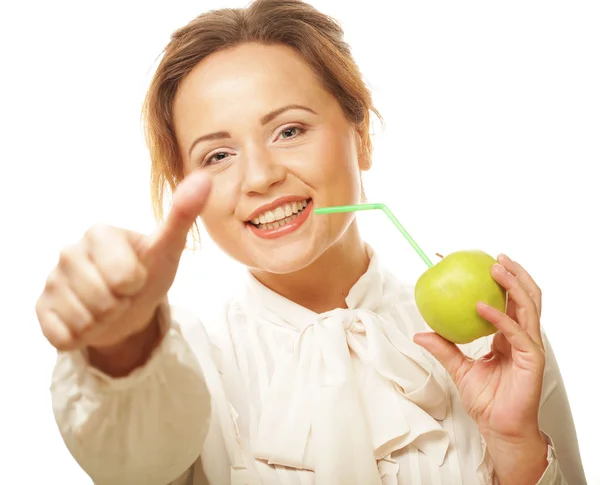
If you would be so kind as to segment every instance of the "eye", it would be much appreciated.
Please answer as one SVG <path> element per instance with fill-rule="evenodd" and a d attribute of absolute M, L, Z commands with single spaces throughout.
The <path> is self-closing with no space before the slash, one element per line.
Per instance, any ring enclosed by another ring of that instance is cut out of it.
<path fill-rule="evenodd" d="M 230 154 L 226 152 L 217 152 L 207 157 L 203 163 L 203 165 L 212 165 L 217 164 L 230 156 Z"/>
<path fill-rule="evenodd" d="M 304 129 L 298 126 L 294 125 L 295 126 L 289 126 L 285 128 L 280 132 L 279 137 L 280 138 L 285 139 L 289 139 L 294 138 L 304 133 L 305 131 Z"/>

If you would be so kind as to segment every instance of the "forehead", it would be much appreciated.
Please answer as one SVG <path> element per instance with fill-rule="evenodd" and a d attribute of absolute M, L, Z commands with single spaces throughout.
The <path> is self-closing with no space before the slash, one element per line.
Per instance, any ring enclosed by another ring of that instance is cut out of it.
<path fill-rule="evenodd" d="M 321 106 L 332 98 L 324 89 L 320 80 L 300 55 L 292 48 L 280 45 L 244 44 L 211 55 L 198 64 L 182 82 L 174 102 L 174 115 L 177 125 L 191 120 L 201 113 L 205 116 L 217 116 L 224 111 L 236 109 L 240 115 L 242 111 L 262 116 L 267 111 L 289 104 L 299 103 Z"/>

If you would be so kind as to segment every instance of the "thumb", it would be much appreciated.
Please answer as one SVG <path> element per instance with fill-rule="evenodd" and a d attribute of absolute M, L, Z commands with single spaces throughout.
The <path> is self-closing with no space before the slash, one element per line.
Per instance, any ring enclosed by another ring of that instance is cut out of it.
<path fill-rule="evenodd" d="M 462 371 L 465 365 L 469 365 L 470 362 L 457 346 L 457 345 L 445 339 L 438 334 L 431 332 L 419 333 L 415 334 L 413 340 L 419 345 L 429 352 L 446 370 L 450 375 L 455 383 L 458 384 L 459 376 L 464 375 Z"/>
<path fill-rule="evenodd" d="M 182 253 L 185 248 L 189 231 L 202 211 L 211 189 L 211 179 L 205 172 L 195 171 L 184 178 L 175 191 L 172 202 L 171 209 L 165 221 L 158 231 L 149 247 L 149 251 L 154 256 L 159 256 L 178 263 Z"/>

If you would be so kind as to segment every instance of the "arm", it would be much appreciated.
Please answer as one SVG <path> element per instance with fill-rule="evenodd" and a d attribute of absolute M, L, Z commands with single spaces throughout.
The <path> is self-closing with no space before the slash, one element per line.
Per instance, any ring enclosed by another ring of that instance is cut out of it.
<path fill-rule="evenodd" d="M 182 334 L 178 325 L 170 322 L 169 307 L 163 306 L 162 311 L 162 338 L 146 362 L 124 377 L 112 377 L 91 366 L 85 355 L 80 352 L 68 352 L 60 353 L 54 370 L 51 389 L 54 414 L 64 442 L 75 459 L 97 485 L 165 485 L 175 480 L 186 472 L 199 457 L 209 425 L 210 413 L 210 398 L 198 361 Z"/>
<path fill-rule="evenodd" d="M 539 427 L 542 432 L 541 439 L 533 439 L 527 442 L 510 445 L 502 444 L 497 450 L 492 443 L 490 452 L 497 457 L 495 465 L 498 469 L 510 471 L 506 476 L 500 477 L 497 469 L 495 483 L 534 483 L 538 485 L 586 485 L 586 480 L 581 461 L 575 428 L 565 388 L 554 353 L 546 335 L 542 331 L 542 336 L 546 353 L 546 365 L 544 371 L 542 394 L 540 405 Z M 527 474 L 540 478 L 536 481 L 527 477 Z"/>
<path fill-rule="evenodd" d="M 542 333 L 546 352 L 546 362 L 539 420 L 541 430 L 548 436 L 555 459 L 545 474 L 551 475 L 554 467 L 555 480 L 553 482 L 548 476 L 548 481 L 539 481 L 540 485 L 568 484 L 577 485 L 586 485 L 586 480 L 581 460 L 575 426 L 569 404 L 567 395 L 555 355 L 546 335 Z"/>

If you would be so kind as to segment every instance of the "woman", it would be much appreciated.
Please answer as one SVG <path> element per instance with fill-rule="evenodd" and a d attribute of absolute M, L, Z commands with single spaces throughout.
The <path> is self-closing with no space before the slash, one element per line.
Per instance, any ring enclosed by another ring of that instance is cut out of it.
<path fill-rule="evenodd" d="M 320 485 L 423 484 L 585 484 L 567 399 L 554 357 L 540 327 L 541 293 L 522 266 L 501 256 L 492 276 L 509 291 L 510 303 L 506 315 L 480 305 L 476 310 L 502 332 L 459 348 L 427 330 L 415 307 L 411 288 L 399 283 L 362 239 L 352 213 L 316 217 L 312 208 L 357 203 L 362 197 L 361 173 L 371 166 L 370 113 L 377 113 L 337 24 L 302 1 L 258 0 L 245 10 L 219 10 L 202 15 L 174 34 L 151 84 L 144 109 L 152 165 L 152 183 L 156 212 L 160 216 L 166 186 L 174 190 L 171 211 L 157 233 L 150 237 L 111 227 L 92 227 L 77 245 L 64 250 L 36 309 L 43 332 L 59 352 L 52 385 L 53 406 L 58 425 L 71 453 L 97 485 L 136 484 L 316 484 Z M 249 270 L 246 290 L 227 306 L 218 335 L 209 338 L 196 318 L 170 307 L 165 297 L 174 279 L 186 239 L 199 215 L 213 241 Z"/>

